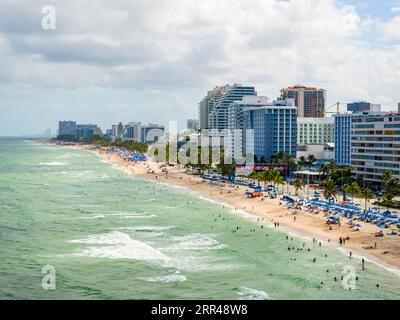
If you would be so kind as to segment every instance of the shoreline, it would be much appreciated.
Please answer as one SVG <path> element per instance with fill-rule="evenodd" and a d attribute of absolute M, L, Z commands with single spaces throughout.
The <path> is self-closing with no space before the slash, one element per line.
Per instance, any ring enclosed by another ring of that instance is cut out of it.
<path fill-rule="evenodd" d="M 127 174 L 141 180 L 165 184 L 172 188 L 188 190 L 194 195 L 221 206 L 229 207 L 234 215 L 239 214 L 245 219 L 260 223 L 274 230 L 274 222 L 279 222 L 280 227 L 275 229 L 290 235 L 312 241 L 313 239 L 341 252 L 346 256 L 352 250 L 354 260 L 364 258 L 366 262 L 372 263 L 400 277 L 400 237 L 390 237 L 386 235 L 382 238 L 376 238 L 372 234 L 380 230 L 377 226 L 366 223 L 362 223 L 361 231 L 355 231 L 347 227 L 345 223 L 340 227 L 333 225 L 331 231 L 325 223 L 325 219 L 321 214 L 315 215 L 309 212 L 301 211 L 296 215 L 290 210 L 279 204 L 279 199 L 267 199 L 263 201 L 259 199 L 246 199 L 245 192 L 246 188 L 241 185 L 238 189 L 230 187 L 215 187 L 201 181 L 200 177 L 187 174 L 184 169 L 180 169 L 176 167 L 168 167 L 168 173 L 162 173 L 159 167 L 162 163 L 157 163 L 150 160 L 139 162 L 126 162 L 117 155 L 108 153 L 103 150 L 96 150 L 83 146 L 64 146 L 63 148 L 88 151 L 96 155 L 122 170 Z M 337 239 L 341 237 L 350 237 L 345 246 L 340 246 Z M 378 243 L 377 249 L 373 249 L 374 241 Z M 296 216 L 296 221 L 292 221 L 294 216 Z M 382 254 L 387 250 L 388 254 Z"/>

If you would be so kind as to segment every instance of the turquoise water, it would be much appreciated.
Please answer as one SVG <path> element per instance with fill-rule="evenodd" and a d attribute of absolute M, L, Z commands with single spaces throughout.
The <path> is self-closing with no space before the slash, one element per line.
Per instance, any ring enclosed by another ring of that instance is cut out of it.
<path fill-rule="evenodd" d="M 320 248 L 303 239 L 286 240 L 287 234 L 258 225 L 257 221 L 251 222 L 229 209 L 196 196 L 188 191 L 137 180 L 90 153 L 69 150 L 22 140 L 0 138 L 0 299 L 258 299 L 398 299 L 400 292 L 400 278 L 378 266 L 368 263 L 362 272 L 360 260 L 349 258 L 334 248 Z M 342 289 L 340 278 L 345 265 L 353 265 L 359 278 L 353 291 Z M 56 269 L 56 290 L 42 289 L 42 267 L 49 264 Z M 289 251 L 288 246 L 297 248 Z"/>

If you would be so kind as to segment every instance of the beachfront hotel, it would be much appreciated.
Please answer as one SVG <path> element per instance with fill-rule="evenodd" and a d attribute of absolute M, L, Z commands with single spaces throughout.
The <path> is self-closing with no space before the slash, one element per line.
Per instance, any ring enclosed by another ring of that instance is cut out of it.
<path fill-rule="evenodd" d="M 354 168 L 354 174 L 362 176 L 367 181 L 374 183 L 380 183 L 382 176 L 385 171 L 390 171 L 398 178 L 400 178 L 400 113 L 372 113 L 368 114 L 354 114 L 351 118 L 351 164 Z"/>
<path fill-rule="evenodd" d="M 78 139 L 85 138 L 89 138 L 95 135 L 102 135 L 101 129 L 96 125 L 94 124 L 78 124 L 74 121 L 59 121 L 59 125 L 58 134 L 60 136 L 71 136 Z"/>
<path fill-rule="evenodd" d="M 302 145 L 323 145 L 327 143 L 334 143 L 334 117 L 316 118 L 307 118 L 299 117 L 297 120 L 298 128 L 297 144 Z"/>
<path fill-rule="evenodd" d="M 297 142 L 297 158 L 303 157 L 307 158 L 309 155 L 313 155 L 317 159 L 329 160 L 334 158 L 334 117 L 316 118 L 308 118 L 298 117 L 297 120 L 298 129 Z"/>
<path fill-rule="evenodd" d="M 70 135 L 75 136 L 77 127 L 77 125 L 75 121 L 59 121 L 59 125 L 58 134 L 60 136 Z"/>
<path fill-rule="evenodd" d="M 209 91 L 199 104 L 199 115 L 200 129 L 223 130 L 228 128 L 228 106 L 235 101 L 240 101 L 245 96 L 256 96 L 257 94 L 254 86 L 245 86 L 238 84 L 228 85 L 220 87 L 215 87 L 213 90 Z"/>
<path fill-rule="evenodd" d="M 240 101 L 236 101 L 229 105 L 228 118 L 228 154 L 233 155 L 245 155 L 246 150 L 254 149 L 254 154 L 257 159 L 266 161 L 281 151 L 294 157 L 296 156 L 297 142 L 297 108 L 294 103 L 293 99 L 270 101 L 267 97 L 249 96 Z M 254 131 L 252 139 L 248 139 L 245 131 L 250 129 Z M 235 131 L 234 129 L 240 129 L 242 133 Z M 246 144 L 252 143 L 252 149 Z"/>
<path fill-rule="evenodd" d="M 94 136 L 95 135 L 102 135 L 102 133 L 100 129 L 97 125 L 93 124 L 78 124 L 76 127 L 76 135 L 75 133 L 76 138 L 80 139 L 83 138 L 89 138 Z"/>
<path fill-rule="evenodd" d="M 335 161 L 338 165 L 347 166 L 351 166 L 351 120 L 354 115 L 353 113 L 346 113 L 344 114 L 340 114 L 334 115 L 335 128 L 334 132 L 335 140 Z"/>

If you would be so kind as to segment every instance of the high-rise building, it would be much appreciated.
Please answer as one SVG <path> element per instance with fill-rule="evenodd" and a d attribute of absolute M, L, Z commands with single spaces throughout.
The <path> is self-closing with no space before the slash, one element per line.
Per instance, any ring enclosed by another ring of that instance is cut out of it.
<path fill-rule="evenodd" d="M 116 125 L 112 125 L 111 130 L 111 136 L 114 138 L 118 137 L 118 126 Z"/>
<path fill-rule="evenodd" d="M 335 127 L 334 133 L 335 137 L 335 160 L 338 165 L 344 165 L 348 166 L 351 165 L 351 120 L 354 115 L 353 113 L 347 113 L 341 114 L 334 115 Z"/>
<path fill-rule="evenodd" d="M 190 130 L 195 131 L 195 132 L 199 130 L 199 120 L 197 119 L 188 119 L 187 122 L 187 129 Z"/>
<path fill-rule="evenodd" d="M 400 178 L 400 113 L 368 113 L 366 114 L 354 114 L 351 120 L 351 164 L 354 168 L 354 174 L 362 176 L 364 180 L 374 183 L 380 184 L 382 176 L 385 171 L 391 171 L 395 177 Z"/>
<path fill-rule="evenodd" d="M 245 96 L 256 96 L 257 94 L 254 87 L 250 86 L 243 86 L 239 84 L 235 84 L 233 85 L 226 85 L 222 87 L 217 87 L 208 92 L 207 96 L 201 101 L 199 107 L 200 127 L 201 129 L 222 130 L 227 129 L 228 123 L 228 107 L 232 102 L 241 100 Z"/>
<path fill-rule="evenodd" d="M 141 127 L 141 142 L 144 143 L 153 143 L 159 141 L 165 134 L 165 127 L 161 125 L 155 124 L 150 124 Z"/>
<path fill-rule="evenodd" d="M 298 126 L 298 134 L 297 143 L 300 145 L 322 145 L 334 142 L 334 133 L 335 121 L 333 117 L 317 118 L 300 118 L 300 116 L 297 120 Z"/>
<path fill-rule="evenodd" d="M 59 136 L 63 136 L 68 135 L 75 136 L 76 134 L 76 132 L 77 126 L 75 121 L 59 121 Z"/>
<path fill-rule="evenodd" d="M 369 102 L 361 101 L 357 102 L 349 103 L 347 105 L 347 110 L 350 112 L 380 112 L 381 110 L 381 105 L 379 104 L 373 104 Z"/>
<path fill-rule="evenodd" d="M 141 142 L 141 130 L 142 126 L 140 122 L 129 122 L 124 128 L 123 139 L 137 142 Z"/>
<path fill-rule="evenodd" d="M 97 134 L 98 130 L 98 129 L 97 125 L 89 124 L 78 124 L 76 127 L 76 137 L 79 139 L 84 138 L 88 138 L 92 137 Z"/>
<path fill-rule="evenodd" d="M 229 106 L 228 127 L 228 147 L 230 155 L 240 155 L 245 156 L 248 142 L 254 146 L 254 155 L 259 160 L 267 160 L 281 151 L 294 157 L 296 156 L 297 124 L 297 108 L 294 104 L 294 99 L 280 100 L 270 102 L 267 97 L 244 97 L 242 101 L 236 101 Z M 248 141 L 248 137 L 246 137 L 246 130 L 252 130 L 253 136 L 253 141 Z M 241 129 L 243 134 L 234 134 L 234 129 Z"/>
<path fill-rule="evenodd" d="M 123 136 L 124 131 L 124 127 L 122 123 L 123 122 L 119 122 L 117 126 L 117 134 L 116 136 L 120 138 Z"/>
<path fill-rule="evenodd" d="M 298 85 L 290 87 L 284 88 L 281 91 L 281 95 L 280 99 L 284 100 L 287 99 L 294 99 L 296 105 L 298 109 L 298 117 L 324 118 L 325 113 L 326 95 L 326 91 L 323 89 L 318 89 L 315 87 L 308 87 L 301 85 Z"/>
<path fill-rule="evenodd" d="M 229 156 L 245 156 L 245 142 L 246 138 L 245 118 L 245 114 L 244 109 L 249 108 L 260 107 L 270 105 L 272 104 L 268 97 L 262 96 L 244 96 L 241 101 L 236 101 L 229 105 L 228 110 L 228 126 L 227 149 L 226 151 Z"/>

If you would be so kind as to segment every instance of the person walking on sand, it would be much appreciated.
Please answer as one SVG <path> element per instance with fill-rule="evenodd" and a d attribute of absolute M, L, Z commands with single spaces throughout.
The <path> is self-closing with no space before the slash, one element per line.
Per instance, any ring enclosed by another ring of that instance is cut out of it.
<path fill-rule="evenodd" d="M 365 271 L 365 261 L 363 257 L 362 260 L 362 270 Z"/>
<path fill-rule="evenodd" d="M 349 257 L 351 260 L 352 256 L 352 251 L 350 251 L 349 253 Z"/>

